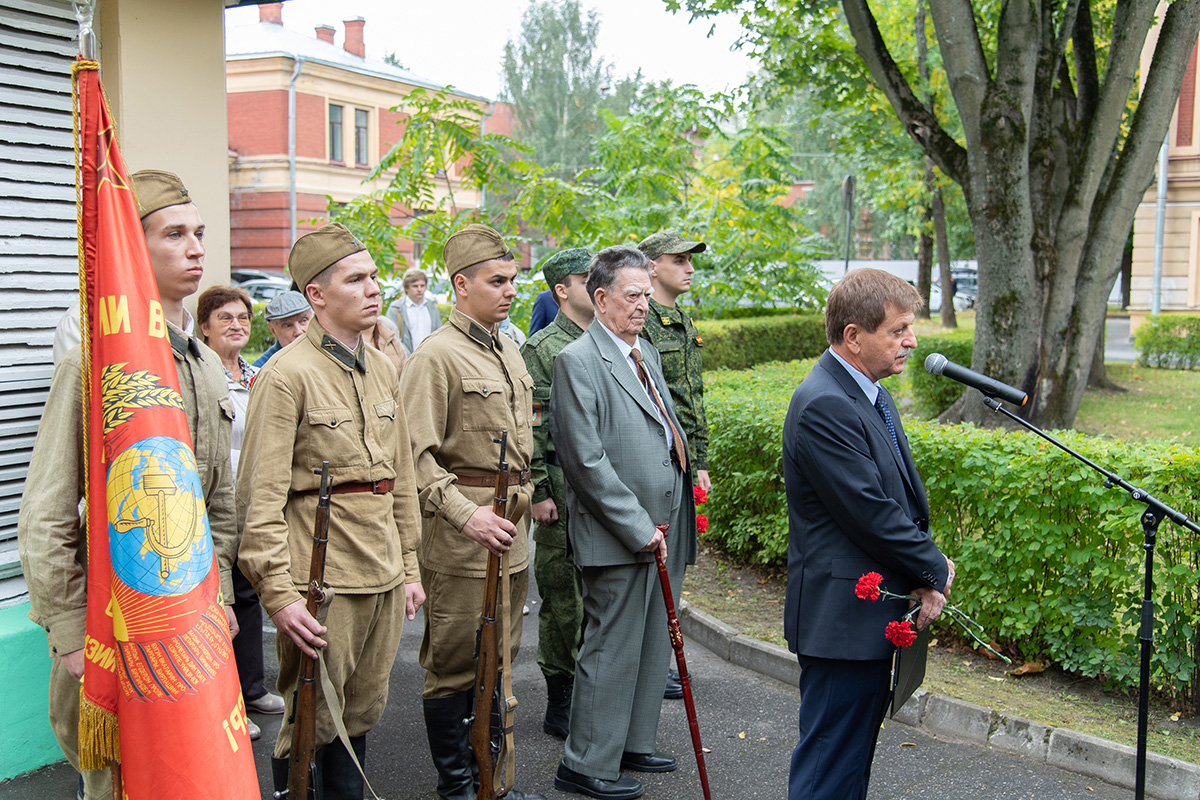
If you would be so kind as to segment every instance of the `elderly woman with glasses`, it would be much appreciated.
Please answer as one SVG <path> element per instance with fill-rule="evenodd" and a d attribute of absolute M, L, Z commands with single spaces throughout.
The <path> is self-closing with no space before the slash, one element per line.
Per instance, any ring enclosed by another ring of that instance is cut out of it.
<path fill-rule="evenodd" d="M 240 355 L 250 336 L 253 307 L 249 295 L 242 289 L 230 286 L 215 286 L 203 291 L 198 300 L 196 316 L 202 339 L 221 359 L 228 381 L 228 392 L 235 409 L 232 434 L 231 465 L 236 476 L 244 430 L 250 385 L 257 370 Z M 282 698 L 268 691 L 265 684 L 262 644 L 262 609 L 253 587 L 236 566 L 233 571 L 235 601 L 233 606 L 240 630 L 232 643 L 247 709 L 258 713 L 281 714 L 285 708 Z M 260 733 L 258 726 L 250 720 L 251 739 L 256 739 Z"/>

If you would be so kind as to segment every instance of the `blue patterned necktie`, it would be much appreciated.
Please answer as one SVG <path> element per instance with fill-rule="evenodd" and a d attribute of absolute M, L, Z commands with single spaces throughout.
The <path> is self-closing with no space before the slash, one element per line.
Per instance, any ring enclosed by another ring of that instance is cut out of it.
<path fill-rule="evenodd" d="M 883 390 L 879 390 L 875 403 L 875 408 L 881 416 L 895 446 L 897 453 L 901 455 L 901 460 L 903 461 L 902 453 L 899 446 L 897 433 L 888 407 L 883 398 Z"/>

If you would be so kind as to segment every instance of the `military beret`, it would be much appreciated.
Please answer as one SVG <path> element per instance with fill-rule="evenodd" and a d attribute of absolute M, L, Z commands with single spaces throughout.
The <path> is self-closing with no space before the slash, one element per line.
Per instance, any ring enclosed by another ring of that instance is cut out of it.
<path fill-rule="evenodd" d="M 585 248 L 573 248 L 557 252 L 545 260 L 542 265 L 542 272 L 548 287 L 552 289 L 569 275 L 576 274 L 587 274 L 592 257 L 592 254 Z"/>
<path fill-rule="evenodd" d="M 639 243 L 638 247 L 649 259 L 654 260 L 665 254 L 699 253 L 706 251 L 706 244 L 702 242 L 685 240 L 677 230 L 666 230 L 651 235 Z"/>
<path fill-rule="evenodd" d="M 267 321 L 273 321 L 286 318 L 311 311 L 310 305 L 306 299 L 301 293 L 294 291 L 287 291 L 277 295 L 268 302 L 264 310 L 264 316 Z"/>
<path fill-rule="evenodd" d="M 499 233 L 488 226 L 481 224 L 471 224 L 451 235 L 444 244 L 443 255 L 448 275 L 451 278 L 460 271 L 476 264 L 499 258 L 511 252 Z"/>
<path fill-rule="evenodd" d="M 166 207 L 191 203 L 193 202 L 188 191 L 178 176 L 173 173 L 159 170 L 141 170 L 131 175 L 139 216 L 143 219 L 152 213 Z"/>
<path fill-rule="evenodd" d="M 319 273 L 343 258 L 366 249 L 362 242 L 340 223 L 330 223 L 297 239 L 290 252 L 288 262 L 288 270 L 296 286 L 302 291 Z"/>

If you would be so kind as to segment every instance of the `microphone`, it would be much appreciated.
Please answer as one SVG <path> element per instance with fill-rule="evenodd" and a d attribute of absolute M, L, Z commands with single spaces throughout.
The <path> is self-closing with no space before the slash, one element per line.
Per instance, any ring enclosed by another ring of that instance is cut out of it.
<path fill-rule="evenodd" d="M 1026 393 L 1008 385 L 1002 383 L 950 361 L 941 353 L 933 353 L 926 358 L 925 365 L 927 371 L 935 375 L 943 375 L 972 388 L 976 389 L 988 397 L 996 398 L 1022 407 L 1029 400 Z"/>

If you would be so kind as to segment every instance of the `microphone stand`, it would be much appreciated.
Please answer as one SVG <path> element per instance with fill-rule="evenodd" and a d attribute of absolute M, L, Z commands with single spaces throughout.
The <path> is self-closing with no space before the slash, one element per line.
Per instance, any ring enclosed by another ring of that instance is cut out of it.
<path fill-rule="evenodd" d="M 1138 733 L 1136 760 L 1135 800 L 1144 800 L 1145 794 L 1150 670 L 1154 627 L 1153 578 L 1153 553 L 1159 524 L 1165 518 L 1200 535 L 1200 528 L 1180 512 L 1168 506 L 1146 491 L 1129 483 L 1005 408 L 1000 400 L 985 395 L 984 402 L 988 407 L 1006 416 L 1105 476 L 1104 488 L 1118 487 L 1129 493 L 1133 500 L 1145 503 L 1146 509 L 1140 517 L 1144 535 L 1145 565 L 1144 588 L 1139 633 L 1141 662 L 1140 667 Z"/>

